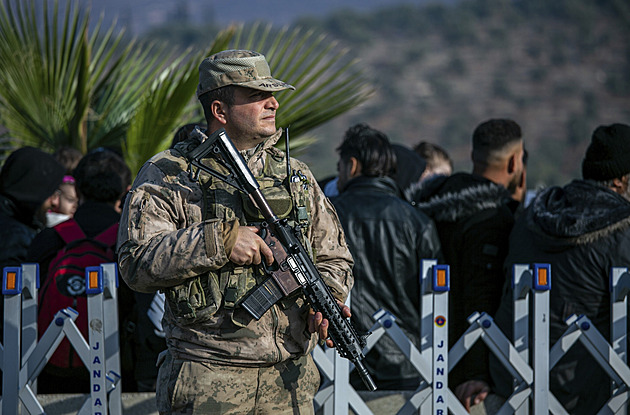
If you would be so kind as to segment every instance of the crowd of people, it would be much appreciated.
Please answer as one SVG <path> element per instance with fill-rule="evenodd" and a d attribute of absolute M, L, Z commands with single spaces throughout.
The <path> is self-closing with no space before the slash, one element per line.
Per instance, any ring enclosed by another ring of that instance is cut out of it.
<path fill-rule="evenodd" d="M 472 172 L 456 172 L 446 149 L 424 140 L 411 147 L 391 142 L 386 134 L 362 122 L 349 127 L 341 138 L 336 176 L 318 182 L 306 164 L 288 156 L 275 146 L 281 136 L 275 117 L 279 104 L 273 92 L 296 88 L 272 76 L 265 56 L 252 51 L 229 50 L 208 57 L 200 64 L 197 96 L 205 115 L 205 124 L 187 124 L 175 133 L 171 147 L 147 161 L 134 179 L 117 152 L 100 148 L 83 155 L 65 148 L 52 155 L 28 146 L 11 153 L 0 171 L 0 237 L 5 243 L 0 255 L 0 267 L 36 261 L 45 277 L 56 253 L 68 245 L 54 227 L 68 220 L 74 220 L 89 238 L 117 224 L 116 260 L 122 277 L 119 304 L 122 343 L 129 341 L 124 368 L 132 380 L 126 390 L 155 391 L 159 413 L 313 413 L 313 399 L 321 380 L 310 353 L 318 342 L 333 346 L 326 317 L 312 309 L 298 290 L 286 294 L 257 320 L 242 305 L 254 287 L 268 283 L 268 273 L 278 259 L 264 238 L 267 231 L 256 203 L 229 184 L 202 170 L 192 171 L 188 154 L 219 129 L 224 129 L 257 181 L 277 216 L 291 225 L 341 308 L 360 333 L 372 327 L 371 315 L 381 307 L 391 311 L 410 340 L 420 346 L 420 260 L 433 259 L 450 266 L 449 343 L 454 344 L 468 327 L 467 317 L 476 311 L 490 314 L 509 339 L 512 319 L 510 274 L 512 263 L 550 263 L 553 270 L 550 323 L 552 344 L 564 333 L 564 320 L 572 314 L 585 314 L 605 336 L 610 330 L 608 275 L 611 267 L 630 265 L 630 126 L 623 124 L 601 125 L 594 131 L 582 164 L 582 179 L 542 190 L 525 206 L 527 155 L 522 127 L 512 119 L 496 118 L 481 121 L 471 134 Z M 595 414 L 610 394 L 605 372 L 577 345 L 550 372 L 550 390 L 570 414 Z M 506 398 L 513 392 L 509 374 L 482 343 L 477 343 L 449 373 L 449 384 L 467 410 L 493 393 Z M 379 389 L 415 390 L 421 377 L 386 335 L 366 356 L 365 363 Z M 65 371 L 46 366 L 39 385 L 43 392 L 69 392 L 89 381 L 85 369 Z M 147 315 L 158 291 L 165 303 L 159 331 Z M 203 159 L 211 170 L 225 169 L 214 157 Z M 350 380 L 356 389 L 364 387 L 358 377 Z M 351 293 L 351 307 L 344 305 Z"/>

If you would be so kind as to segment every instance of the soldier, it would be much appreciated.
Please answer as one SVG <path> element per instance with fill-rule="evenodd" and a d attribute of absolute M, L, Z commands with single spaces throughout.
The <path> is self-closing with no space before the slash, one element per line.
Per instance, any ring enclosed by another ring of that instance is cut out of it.
<path fill-rule="evenodd" d="M 283 298 L 258 320 L 253 319 L 239 304 L 247 292 L 266 277 L 260 262 L 273 263 L 272 251 L 258 234 L 258 228 L 249 224 L 261 221 L 254 205 L 237 190 L 203 172 L 195 180 L 189 175 L 186 154 L 222 126 L 244 158 L 277 216 L 302 225 L 302 239 L 314 255 L 313 260 L 336 298 L 344 302 L 353 283 L 351 271 L 353 261 L 335 211 L 306 165 L 295 159 L 290 160 L 291 169 L 301 174 L 287 178 L 285 153 L 273 147 L 282 134 L 274 122 L 278 103 L 272 93 L 295 87 L 272 77 L 265 57 L 255 51 L 224 51 L 204 59 L 199 68 L 198 97 L 206 115 L 207 133 L 197 128 L 184 140 L 149 160 L 140 171 L 126 200 L 119 233 L 119 263 L 122 276 L 133 289 L 145 292 L 164 291 L 166 300 L 163 324 L 169 349 L 158 358 L 157 405 L 160 413 L 197 414 L 274 413 L 313 413 L 313 397 L 319 386 L 319 375 L 310 354 L 319 337 L 326 340 L 328 323 L 320 313 L 314 313 L 299 293 Z M 220 168 L 213 158 L 203 161 L 213 168 Z M 343 312 L 347 318 L 351 313 L 345 306 Z"/>

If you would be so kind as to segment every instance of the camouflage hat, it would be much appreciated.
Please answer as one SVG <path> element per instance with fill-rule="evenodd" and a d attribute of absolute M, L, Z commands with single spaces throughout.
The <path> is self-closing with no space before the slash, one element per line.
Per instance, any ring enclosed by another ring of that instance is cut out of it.
<path fill-rule="evenodd" d="M 224 86 L 231 85 L 235 85 L 265 91 L 278 91 L 288 89 L 295 89 L 293 86 L 272 77 L 270 69 L 264 55 L 252 51 L 242 50 L 230 50 L 217 53 L 203 60 L 199 67 L 199 84 L 197 90 L 197 97 L 205 93 Z"/>

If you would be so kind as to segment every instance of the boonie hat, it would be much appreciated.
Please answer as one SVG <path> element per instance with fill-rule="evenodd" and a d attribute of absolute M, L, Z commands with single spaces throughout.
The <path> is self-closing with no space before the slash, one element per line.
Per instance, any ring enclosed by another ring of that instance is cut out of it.
<path fill-rule="evenodd" d="M 235 85 L 265 91 L 278 91 L 288 89 L 296 89 L 293 86 L 272 77 L 270 69 L 264 55 L 252 51 L 244 50 L 226 50 L 218 53 L 204 59 L 199 67 L 199 84 L 197 90 L 197 97 L 205 93 L 227 85 Z"/>
<path fill-rule="evenodd" d="M 630 126 L 623 124 L 617 123 L 610 125 L 597 127 L 593 133 L 591 142 L 586 152 L 582 165 L 582 174 L 584 179 L 589 179 L 601 181 L 617 178 L 621 178 L 630 172 Z"/>

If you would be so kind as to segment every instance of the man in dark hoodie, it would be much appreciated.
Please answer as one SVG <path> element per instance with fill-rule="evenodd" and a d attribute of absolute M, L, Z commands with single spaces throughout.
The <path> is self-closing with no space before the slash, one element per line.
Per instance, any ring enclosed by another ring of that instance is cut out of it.
<path fill-rule="evenodd" d="M 400 327 L 416 345 L 420 347 L 420 294 L 419 280 L 421 259 L 442 259 L 438 236 L 432 221 L 402 198 L 401 188 L 393 178 L 396 170 L 396 150 L 390 143 L 386 135 L 363 124 L 357 124 L 346 131 L 344 140 L 338 149 L 340 158 L 338 164 L 340 194 L 330 199 L 337 210 L 351 252 L 355 261 L 353 269 L 355 284 L 351 292 L 352 320 L 359 332 L 367 332 L 374 323 L 371 317 L 380 307 L 394 313 Z M 418 373 L 388 336 L 383 336 L 367 355 L 365 362 L 379 389 L 414 389 L 418 386 L 420 378 Z M 353 373 L 351 380 L 355 388 L 363 388 L 362 381 Z"/>
<path fill-rule="evenodd" d="M 518 204 L 510 196 L 521 182 L 523 166 L 523 141 L 520 127 L 516 122 L 506 119 L 492 119 L 478 125 L 472 136 L 472 152 L 473 170 L 472 174 L 462 172 L 425 181 L 413 199 L 419 209 L 433 219 L 437 227 L 446 264 L 450 265 L 449 332 L 449 347 L 455 343 L 468 327 L 467 317 L 475 311 L 484 312 L 494 316 L 498 306 L 504 279 L 502 268 L 507 251 L 508 238 L 514 222 L 514 213 Z M 485 399 L 489 391 L 488 352 L 484 344 L 476 344 L 453 369 L 449 375 L 449 384 L 467 409 Z M 471 402 L 473 396 L 477 397 Z"/>
<path fill-rule="evenodd" d="M 582 165 L 583 180 L 575 180 L 563 187 L 551 187 L 541 191 L 517 221 L 510 237 L 509 253 L 504 264 L 510 270 L 512 264 L 551 263 L 552 281 L 550 295 L 550 344 L 553 345 L 567 328 L 564 320 L 574 314 L 587 316 L 605 337 L 610 335 L 610 303 L 609 278 L 611 267 L 630 266 L 630 126 L 620 124 L 599 127 L 594 131 Z M 572 347 L 550 372 L 550 390 L 570 414 L 596 414 L 610 396 L 610 379 L 579 342 Z M 510 337 L 512 332 L 512 287 L 508 282 L 495 321 L 505 334 Z M 505 397 L 511 394 L 512 379 L 496 358 L 491 357 L 490 366 L 497 393 Z"/>

